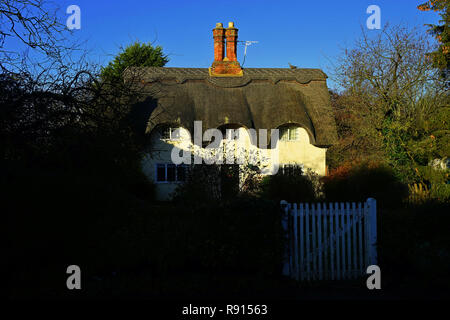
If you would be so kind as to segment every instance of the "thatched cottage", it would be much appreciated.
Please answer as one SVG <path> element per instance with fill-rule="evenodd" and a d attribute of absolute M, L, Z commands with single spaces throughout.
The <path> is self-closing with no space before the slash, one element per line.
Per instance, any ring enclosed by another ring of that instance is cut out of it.
<path fill-rule="evenodd" d="M 197 149 L 205 147 L 211 140 L 204 136 L 206 129 L 216 128 L 225 134 L 224 141 L 234 139 L 226 134 L 226 129 L 234 129 L 239 133 L 233 143 L 246 147 L 254 145 L 250 131 L 256 132 L 257 149 L 268 156 L 269 162 L 276 163 L 281 168 L 293 165 L 299 165 L 311 169 L 321 175 L 326 175 L 326 150 L 336 141 L 337 135 L 326 81 L 327 75 L 319 69 L 289 68 L 242 68 L 236 58 L 238 29 L 230 22 L 228 28 L 224 28 L 219 22 L 213 30 L 214 46 L 214 60 L 210 68 L 180 68 L 150 67 L 134 70 L 135 80 L 151 92 L 151 101 L 146 118 L 147 122 L 145 130 L 149 143 L 148 155 L 144 161 L 144 169 L 150 179 L 156 183 L 158 199 L 168 199 L 176 186 L 186 178 L 186 166 L 182 164 L 175 164 L 171 155 L 174 147 L 184 150 L 192 150 L 193 145 L 197 145 Z M 195 121 L 201 121 L 201 146 L 194 141 Z M 274 143 L 271 139 L 270 129 L 279 129 L 279 139 Z M 270 130 L 267 135 L 261 134 L 260 128 Z"/>

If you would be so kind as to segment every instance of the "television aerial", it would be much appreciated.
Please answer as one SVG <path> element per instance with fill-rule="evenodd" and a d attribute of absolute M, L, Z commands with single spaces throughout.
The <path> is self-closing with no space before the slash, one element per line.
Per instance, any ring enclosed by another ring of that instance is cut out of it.
<path fill-rule="evenodd" d="M 242 66 L 244 65 L 246 57 L 247 47 L 251 45 L 251 44 L 255 44 L 259 42 L 257 41 L 239 41 L 237 42 L 243 43 L 245 47 L 244 52 L 244 56 L 242 64 Z"/>

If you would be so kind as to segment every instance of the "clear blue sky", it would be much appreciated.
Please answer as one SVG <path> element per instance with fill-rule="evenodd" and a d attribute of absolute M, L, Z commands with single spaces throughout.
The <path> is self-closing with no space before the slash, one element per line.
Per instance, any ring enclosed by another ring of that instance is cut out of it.
<path fill-rule="evenodd" d="M 332 59 L 340 52 L 340 48 L 352 44 L 353 40 L 359 36 L 361 26 L 365 27 L 367 18 L 366 8 L 373 3 L 381 8 L 381 24 L 405 23 L 411 26 L 422 26 L 426 23 L 436 23 L 438 16 L 434 12 L 421 12 L 415 7 L 426 0 L 306 0 L 285 1 L 281 0 L 263 1 L 249 0 L 227 1 L 164 0 L 160 1 L 148 0 L 107 1 L 103 0 L 63 0 L 58 2 L 65 15 L 65 8 L 71 4 L 77 4 L 81 10 L 81 30 L 76 30 L 74 36 L 86 40 L 93 60 L 104 65 L 117 53 L 120 47 L 137 40 L 161 45 L 170 58 L 169 67 L 209 67 L 213 59 L 213 48 L 212 29 L 217 21 L 226 24 L 233 20 L 239 31 L 239 40 L 255 40 L 260 42 L 248 48 L 245 67 L 288 67 L 288 62 L 299 67 L 320 68 L 327 72 L 329 64 L 328 58 Z M 238 59 L 242 62 L 244 47 L 238 47 Z M 371 33 L 380 32 L 372 29 Z"/>

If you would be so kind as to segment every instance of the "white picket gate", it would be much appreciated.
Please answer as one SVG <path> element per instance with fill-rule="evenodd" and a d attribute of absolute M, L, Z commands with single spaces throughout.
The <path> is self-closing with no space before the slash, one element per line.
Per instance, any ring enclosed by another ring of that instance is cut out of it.
<path fill-rule="evenodd" d="M 298 280 L 338 280 L 355 279 L 366 274 L 366 270 L 369 265 L 377 264 L 377 252 L 376 243 L 377 239 L 376 218 L 376 200 L 370 197 L 365 203 L 307 203 L 293 204 L 281 201 L 284 212 L 282 223 L 288 237 L 283 274 Z"/>

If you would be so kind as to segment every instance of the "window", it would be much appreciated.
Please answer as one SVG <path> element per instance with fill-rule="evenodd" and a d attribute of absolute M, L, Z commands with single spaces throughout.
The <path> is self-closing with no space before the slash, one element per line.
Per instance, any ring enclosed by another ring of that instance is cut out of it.
<path fill-rule="evenodd" d="M 166 174 L 165 172 L 166 168 L 164 164 L 158 164 L 157 167 L 157 182 L 161 182 L 166 181 Z"/>
<path fill-rule="evenodd" d="M 303 165 L 299 164 L 282 164 L 280 170 L 282 175 L 302 175 L 303 173 Z"/>
<path fill-rule="evenodd" d="M 295 126 L 285 126 L 280 128 L 280 139 L 283 141 L 295 141 L 299 139 L 299 137 L 298 130 L 299 132 L 299 127 Z"/>
<path fill-rule="evenodd" d="M 184 164 L 179 165 L 171 164 L 157 164 L 156 167 L 156 181 L 161 183 L 166 182 L 181 182 L 186 181 L 188 166 Z"/>
<path fill-rule="evenodd" d="M 166 177 L 168 182 L 172 182 L 176 181 L 176 165 L 172 164 L 167 164 L 166 169 Z"/>
<path fill-rule="evenodd" d="M 177 181 L 186 181 L 187 171 L 187 166 L 185 165 L 178 165 L 176 169 L 177 171 L 176 170 Z"/>
<path fill-rule="evenodd" d="M 160 133 L 162 141 L 163 140 L 180 140 L 181 138 L 181 127 L 177 127 L 163 126 L 161 129 Z"/>
<path fill-rule="evenodd" d="M 240 136 L 239 137 L 240 133 L 239 128 L 235 129 L 229 128 L 222 130 L 223 138 L 223 139 L 228 140 L 239 140 Z"/>

